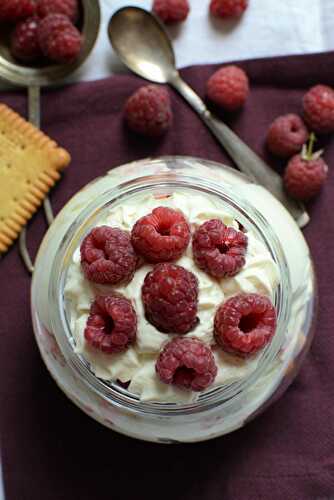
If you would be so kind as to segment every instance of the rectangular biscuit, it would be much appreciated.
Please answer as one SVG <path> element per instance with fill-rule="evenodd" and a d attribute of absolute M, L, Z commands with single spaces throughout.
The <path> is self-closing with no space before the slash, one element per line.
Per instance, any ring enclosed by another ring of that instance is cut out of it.
<path fill-rule="evenodd" d="M 47 136 L 4 104 L 0 104 L 0 254 L 6 251 L 19 234 L 22 228 L 37 210 L 50 189 L 60 177 L 59 172 L 70 163 L 70 154 L 59 146 Z"/>

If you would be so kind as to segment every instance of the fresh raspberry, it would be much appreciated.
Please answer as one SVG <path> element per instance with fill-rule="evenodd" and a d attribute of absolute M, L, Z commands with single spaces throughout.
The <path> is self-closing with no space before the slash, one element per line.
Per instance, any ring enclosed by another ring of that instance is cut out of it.
<path fill-rule="evenodd" d="M 120 229 L 107 226 L 101 226 L 93 229 L 85 238 L 82 243 L 80 248 L 82 269 L 87 279 L 93 282 L 103 284 L 116 284 L 130 281 L 134 274 L 137 264 L 137 257 L 131 243 L 130 234 Z"/>
<path fill-rule="evenodd" d="M 210 77 L 207 83 L 207 97 L 213 102 L 229 111 L 234 111 L 243 106 L 247 98 L 249 91 L 249 83 L 248 78 L 244 70 L 234 65 L 230 65 L 221 68 Z"/>
<path fill-rule="evenodd" d="M 245 258 L 248 242 L 248 238 L 244 233 L 226 225 L 221 220 L 213 219 L 202 224 L 196 231 L 193 237 L 192 247 L 194 259 L 199 268 L 216 278 L 229 277 L 236 275 L 245 264 Z"/>
<path fill-rule="evenodd" d="M 134 94 L 127 99 L 124 110 L 125 118 L 129 127 L 135 132 L 152 137 L 160 136 L 165 133 L 170 126 L 172 121 L 172 113 L 170 99 L 168 92 L 164 87 L 156 85 L 141 86 Z"/>
<path fill-rule="evenodd" d="M 44 18 L 50 14 L 61 14 L 66 15 L 74 24 L 78 19 L 78 14 L 79 10 L 78 5 L 78 0 L 38 0 L 37 7 L 37 14 L 42 18 Z"/>
<path fill-rule="evenodd" d="M 210 7 L 210 12 L 215 16 L 224 18 L 227 17 L 237 17 L 243 14 L 248 6 L 248 0 L 211 0 Z"/>
<path fill-rule="evenodd" d="M 188 0 L 154 0 L 152 10 L 160 19 L 166 23 L 171 23 L 180 22 L 184 21 L 187 17 L 190 9 Z"/>
<path fill-rule="evenodd" d="M 155 265 L 153 270 L 146 275 L 142 288 L 142 299 L 145 311 L 146 317 L 150 323 L 164 333 L 171 333 L 184 334 L 192 330 L 197 323 L 198 285 L 198 281 L 195 275 L 182 267 L 174 264 L 166 263 Z"/>
<path fill-rule="evenodd" d="M 11 36 L 11 52 L 14 57 L 20 61 L 28 63 L 38 60 L 42 55 L 42 53 L 38 41 L 37 33 L 39 21 L 38 17 L 34 16 L 20 22 L 16 26 Z"/>
<path fill-rule="evenodd" d="M 137 318 L 136 313 L 130 301 L 120 295 L 113 294 L 105 296 L 98 296 L 91 306 L 89 315 L 84 333 L 85 340 L 95 348 L 107 353 L 116 353 L 125 351 L 136 340 L 137 322 Z"/>
<path fill-rule="evenodd" d="M 201 391 L 209 387 L 213 382 L 217 373 L 217 368 L 213 354 L 211 349 L 198 339 L 190 337 L 183 337 L 181 338 L 176 338 L 171 341 L 164 347 L 159 356 L 156 363 L 156 371 L 161 381 L 167 384 L 172 384 L 180 388 L 196 391 Z"/>
<path fill-rule="evenodd" d="M 306 141 L 308 137 L 308 131 L 305 125 L 299 116 L 295 114 L 286 114 L 288 115 L 281 116 L 275 119 L 269 128 L 267 136 L 267 144 L 268 148 L 273 154 L 283 158 L 287 158 L 299 152 Z"/>
<path fill-rule="evenodd" d="M 269 299 L 265 296 L 253 293 L 251 294 L 239 294 L 229 299 L 219 307 L 216 313 L 214 323 L 214 333 L 217 343 L 222 347 L 224 351 L 235 354 L 241 357 L 246 357 L 255 353 L 262 349 L 272 338 L 276 329 L 276 312 L 275 308 Z"/>
<path fill-rule="evenodd" d="M 33 15 L 36 9 L 35 0 L 0 0 L 0 22 L 17 22 Z"/>
<path fill-rule="evenodd" d="M 71 22 L 67 16 L 60 14 L 51 14 L 41 20 L 38 30 L 38 40 L 43 53 L 47 57 L 51 60 L 60 63 L 65 63 L 72 62 L 78 55 L 81 49 L 82 43 L 82 37 L 80 33 L 77 29 Z"/>
<path fill-rule="evenodd" d="M 313 131 L 319 134 L 325 134 L 334 132 L 334 89 L 325 85 L 316 85 L 309 90 L 303 97 L 303 108 L 305 121 Z"/>
<path fill-rule="evenodd" d="M 157 207 L 149 214 L 139 219 L 134 226 L 132 230 L 131 239 L 134 249 L 148 261 L 153 263 L 170 261 L 178 259 L 185 252 L 190 240 L 190 228 L 188 223 L 184 216 L 181 212 L 165 207 Z"/>
<path fill-rule="evenodd" d="M 321 151 L 314 153 L 312 151 L 315 138 L 313 132 L 310 137 L 309 148 L 303 147 L 302 154 L 293 156 L 287 166 L 284 175 L 284 183 L 286 189 L 292 197 L 302 201 L 306 201 L 313 197 L 319 192 L 327 177 L 328 170 L 328 166 L 320 156 L 323 152 Z"/>

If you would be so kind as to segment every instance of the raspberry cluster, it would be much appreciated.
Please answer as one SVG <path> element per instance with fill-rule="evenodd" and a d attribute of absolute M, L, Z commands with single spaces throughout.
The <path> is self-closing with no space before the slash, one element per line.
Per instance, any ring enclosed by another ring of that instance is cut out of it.
<path fill-rule="evenodd" d="M 266 140 L 267 146 L 271 153 L 282 158 L 289 158 L 283 177 L 285 188 L 290 195 L 299 201 L 307 201 L 319 193 L 327 178 L 328 166 L 321 157 L 323 151 L 313 152 L 314 143 L 316 139 L 314 133 L 320 135 L 334 133 L 334 89 L 326 85 L 318 84 L 309 89 L 302 99 L 303 121 L 301 117 L 292 113 L 277 117 L 269 127 Z"/>
<path fill-rule="evenodd" d="M 118 228 L 106 226 L 95 227 L 83 240 L 81 246 L 81 268 L 87 279 L 93 283 L 113 286 L 128 282 L 132 279 L 140 260 L 152 263 L 154 268 L 146 274 L 141 291 L 141 297 L 146 320 L 161 332 L 174 336 L 163 347 L 156 361 L 156 374 L 163 383 L 170 384 L 185 390 L 200 391 L 209 388 L 218 373 L 214 352 L 211 347 L 191 334 L 199 323 L 198 314 L 199 283 L 194 273 L 175 263 L 188 248 L 191 237 L 190 225 L 182 212 L 161 205 L 138 220 L 133 226 L 131 234 Z M 244 357 L 254 354 L 268 343 L 275 332 L 276 320 L 275 309 L 267 297 L 254 294 L 240 294 L 223 303 L 217 310 L 214 321 L 214 335 L 217 345 L 227 352 Z M 137 315 L 131 301 L 112 290 L 108 295 L 98 295 L 92 304 L 84 333 L 85 340 L 92 348 L 111 354 L 124 351 L 135 342 L 137 333 Z M 212 219 L 197 227 L 193 235 L 192 247 L 194 262 L 207 274 L 219 279 L 236 275 L 244 267 L 247 247 L 247 236 L 242 232 L 227 226 L 217 219 Z"/>
<path fill-rule="evenodd" d="M 44 61 L 49 61 L 59 63 L 70 63 L 79 55 L 83 41 L 81 33 L 75 25 L 79 18 L 79 7 L 78 0 L 0 0 L 0 22 L 11 23 L 15 25 L 11 34 L 10 47 L 13 57 L 22 63 L 29 64 Z"/>

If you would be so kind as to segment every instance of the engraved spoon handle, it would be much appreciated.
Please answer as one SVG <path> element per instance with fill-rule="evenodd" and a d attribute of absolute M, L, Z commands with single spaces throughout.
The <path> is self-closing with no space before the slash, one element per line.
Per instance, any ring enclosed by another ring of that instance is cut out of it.
<path fill-rule="evenodd" d="M 241 171 L 247 175 L 252 180 L 263 186 L 275 196 L 287 209 L 296 221 L 299 227 L 304 227 L 309 220 L 308 214 L 302 204 L 290 198 L 286 193 L 283 186 L 282 178 L 274 171 L 250 148 L 223 122 L 211 114 L 204 103 L 200 98 L 187 83 L 183 81 L 178 72 L 176 72 L 169 78 L 169 82 L 198 114 Z"/>

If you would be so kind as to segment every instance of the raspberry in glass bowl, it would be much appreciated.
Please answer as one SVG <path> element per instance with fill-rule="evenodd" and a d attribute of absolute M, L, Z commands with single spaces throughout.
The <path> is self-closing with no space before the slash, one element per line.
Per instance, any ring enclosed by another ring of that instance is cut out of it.
<path fill-rule="evenodd" d="M 35 334 L 43 358 L 51 374 L 70 399 L 95 419 L 112 429 L 139 439 L 160 442 L 191 442 L 209 439 L 229 432 L 245 424 L 283 393 L 296 374 L 312 338 L 315 296 L 313 267 L 308 248 L 298 227 L 283 207 L 263 188 L 232 169 L 212 162 L 183 157 L 167 157 L 155 160 L 143 160 L 114 169 L 79 192 L 61 211 L 45 237 L 38 253 L 32 287 L 32 312 Z M 87 275 L 87 262 L 100 272 Z M 120 274 L 107 273 L 120 262 Z M 289 227 L 289 243 L 284 237 Z"/>

